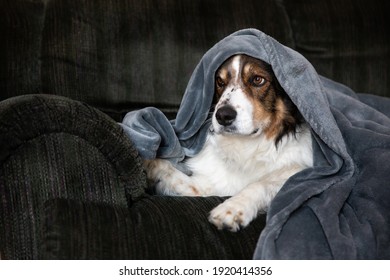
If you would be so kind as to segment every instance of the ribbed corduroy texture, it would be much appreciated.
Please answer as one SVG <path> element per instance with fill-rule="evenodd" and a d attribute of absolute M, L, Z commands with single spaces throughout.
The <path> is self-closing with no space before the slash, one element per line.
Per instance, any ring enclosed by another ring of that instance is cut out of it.
<path fill-rule="evenodd" d="M 131 208 L 88 203 L 80 203 L 68 200 L 49 200 L 46 205 L 46 218 L 44 242 L 41 258 L 46 259 L 251 259 L 255 248 L 258 237 L 265 224 L 265 214 L 259 217 L 246 228 L 237 233 L 217 230 L 215 226 L 207 222 L 207 215 L 210 210 L 224 199 L 216 197 L 203 198 L 151 196 L 135 203 Z"/>
<path fill-rule="evenodd" d="M 100 0 L 67 0 L 35 1 L 18 0 L 0 2 L 0 31 L 4 44 L 0 45 L 0 59 L 3 54 L 6 63 L 0 63 L 0 90 L 0 100 L 14 95 L 37 93 L 42 91 L 69 97 L 96 106 L 113 115 L 117 112 L 126 112 L 139 106 L 156 105 L 168 110 L 177 109 L 192 71 L 205 51 L 225 36 L 239 29 L 255 26 L 268 32 L 286 43 L 290 40 L 289 28 L 279 28 L 280 25 L 286 26 L 287 22 L 283 12 L 274 1 L 251 1 L 246 3 L 244 9 L 236 9 L 242 5 L 240 0 L 209 1 L 205 0 L 188 1 L 166 0 L 128 0 L 124 1 Z M 273 24 L 274 19 L 280 24 Z M 259 11 L 259 15 L 252 11 Z"/>
<path fill-rule="evenodd" d="M 66 198 L 81 201 L 93 201 L 126 207 L 143 195 L 146 187 L 146 182 L 138 155 L 117 124 L 99 111 L 75 101 L 63 98 L 45 95 L 16 97 L 0 103 L 0 250 L 5 258 L 16 259 L 38 258 L 40 248 L 43 204 L 47 200 L 53 198 Z"/>
<path fill-rule="evenodd" d="M 296 49 L 311 61 L 320 74 L 347 85 L 357 92 L 373 92 L 379 95 L 387 95 L 389 91 L 390 72 L 389 31 L 389 1 L 383 0 L 368 1 L 362 0 L 315 0 L 311 1 L 253 0 L 243 2 L 239 0 L 194 0 L 190 1 L 166 0 L 49 0 L 6 0 L 0 2 L 0 32 L 2 40 L 0 47 L 0 100 L 17 95 L 45 92 L 69 97 L 98 107 L 121 120 L 120 114 L 144 106 L 153 106 L 168 110 L 177 109 L 193 69 L 206 51 L 223 38 L 235 31 L 246 28 L 255 28 L 265 32 L 282 43 Z"/>

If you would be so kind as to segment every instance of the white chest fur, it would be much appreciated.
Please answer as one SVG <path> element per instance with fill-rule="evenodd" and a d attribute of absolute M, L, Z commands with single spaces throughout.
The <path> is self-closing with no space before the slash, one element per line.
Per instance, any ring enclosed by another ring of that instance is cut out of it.
<path fill-rule="evenodd" d="M 286 179 L 302 169 L 312 166 L 312 148 L 310 131 L 308 127 L 304 126 L 297 131 L 296 136 L 287 136 L 281 141 L 277 148 L 273 141 L 267 139 L 262 135 L 254 137 L 242 136 L 226 136 L 214 134 L 210 134 L 202 151 L 195 157 L 188 160 L 186 164 L 193 172 L 192 179 L 202 190 L 202 195 L 207 195 L 230 196 L 235 195 L 247 186 L 255 182 L 263 181 L 274 182 L 276 185 L 283 184 Z"/>

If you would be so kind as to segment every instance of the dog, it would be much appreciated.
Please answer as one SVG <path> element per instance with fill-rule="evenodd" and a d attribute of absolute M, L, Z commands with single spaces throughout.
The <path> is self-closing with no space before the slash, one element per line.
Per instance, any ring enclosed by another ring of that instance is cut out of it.
<path fill-rule="evenodd" d="M 185 165 L 193 174 L 189 176 L 174 167 L 169 161 L 163 159 L 145 160 L 144 163 L 148 179 L 154 184 L 157 193 L 165 195 L 204 196 L 231 196 L 210 212 L 209 221 L 219 229 L 227 229 L 234 232 L 246 226 L 261 212 L 266 212 L 272 200 L 287 180 L 293 175 L 302 170 L 313 166 L 312 141 L 310 129 L 297 108 L 283 89 L 276 78 L 270 65 L 263 61 L 240 53 L 229 58 L 220 66 L 215 75 L 214 109 L 210 110 L 211 124 L 204 147 L 196 156 L 186 159 Z"/>

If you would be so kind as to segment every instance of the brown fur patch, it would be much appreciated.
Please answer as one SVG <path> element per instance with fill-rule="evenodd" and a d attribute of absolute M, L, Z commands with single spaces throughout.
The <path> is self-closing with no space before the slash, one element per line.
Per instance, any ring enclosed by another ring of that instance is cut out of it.
<path fill-rule="evenodd" d="M 190 185 L 190 187 L 193 193 L 197 196 L 201 195 L 200 194 L 199 190 L 194 186 L 192 185 Z"/>
<path fill-rule="evenodd" d="M 282 128 L 284 118 L 286 117 L 286 108 L 282 100 L 280 99 L 276 99 L 275 106 L 275 111 L 272 115 L 272 119 L 269 126 L 264 131 L 268 139 L 276 139 L 276 138 L 279 134 Z"/>

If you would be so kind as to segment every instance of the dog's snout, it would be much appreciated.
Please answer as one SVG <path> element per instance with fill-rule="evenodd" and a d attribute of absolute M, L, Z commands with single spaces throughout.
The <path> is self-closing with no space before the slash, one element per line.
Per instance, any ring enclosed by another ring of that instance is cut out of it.
<path fill-rule="evenodd" d="M 227 105 L 218 109 L 215 116 L 219 124 L 224 126 L 228 126 L 232 124 L 235 119 L 237 115 L 237 113 L 233 107 L 228 105 Z"/>

